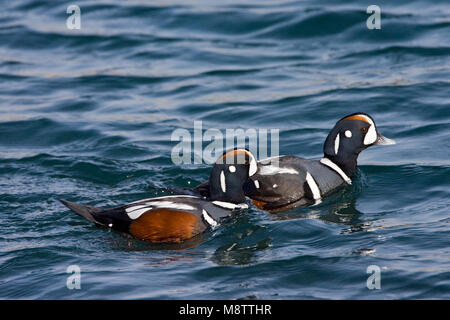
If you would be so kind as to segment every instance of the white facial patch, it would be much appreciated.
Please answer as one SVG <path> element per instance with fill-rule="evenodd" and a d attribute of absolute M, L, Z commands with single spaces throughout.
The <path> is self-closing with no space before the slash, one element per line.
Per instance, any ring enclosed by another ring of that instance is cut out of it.
<path fill-rule="evenodd" d="M 279 185 L 275 184 L 274 183 L 273 188 L 277 188 L 278 186 Z"/>
<path fill-rule="evenodd" d="M 254 157 L 251 153 L 249 153 L 250 157 L 249 175 L 250 176 L 254 175 L 257 171 L 257 163 Z"/>
<path fill-rule="evenodd" d="M 371 118 L 365 115 L 359 115 L 362 117 L 370 124 L 368 131 L 365 136 L 364 139 L 363 143 L 366 145 L 369 145 L 373 143 L 377 140 L 377 136 L 375 124 Z"/>
<path fill-rule="evenodd" d="M 316 200 L 320 199 L 321 197 L 320 190 L 316 182 L 309 172 L 307 172 L 306 176 L 306 180 L 311 191 L 313 195 L 313 199 Z"/>
<path fill-rule="evenodd" d="M 244 149 L 237 149 L 236 151 L 235 149 L 235 154 L 239 153 L 239 154 L 243 153 L 249 157 L 249 176 L 250 176 L 254 175 L 257 171 L 257 162 L 253 154 L 248 151 Z M 238 157 L 238 162 L 240 161 Z M 240 164 L 242 164 L 241 162 Z"/>
<path fill-rule="evenodd" d="M 340 134 L 338 134 L 335 139 L 334 146 L 334 150 L 336 155 L 338 154 L 340 139 Z"/>
<path fill-rule="evenodd" d="M 364 143 L 365 145 L 369 145 L 373 143 L 377 140 L 377 135 L 376 131 L 375 126 L 374 124 L 371 124 L 369 128 L 367 133 L 366 134 L 364 139 Z"/>
<path fill-rule="evenodd" d="M 259 182 L 258 180 L 254 180 L 254 184 L 257 189 L 261 188 L 260 187 Z"/>
<path fill-rule="evenodd" d="M 236 172 L 236 167 L 232 165 L 229 167 L 229 171 L 232 173 Z"/>
<path fill-rule="evenodd" d="M 346 130 L 345 132 L 345 136 L 348 138 L 351 138 L 352 136 L 352 132 L 350 130 Z"/>
<path fill-rule="evenodd" d="M 220 182 L 222 191 L 225 193 L 226 191 L 226 185 L 225 176 L 223 171 L 221 171 L 220 178 Z"/>

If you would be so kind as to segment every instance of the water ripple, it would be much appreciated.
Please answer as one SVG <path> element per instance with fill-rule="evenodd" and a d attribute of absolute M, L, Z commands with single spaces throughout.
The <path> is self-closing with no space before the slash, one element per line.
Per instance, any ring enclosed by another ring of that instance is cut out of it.
<path fill-rule="evenodd" d="M 142 1 L 78 1 L 82 14 L 82 30 L 66 29 L 66 2 L 22 0 L 5 2 L 0 21 L 0 297 L 8 299 L 144 299 L 148 298 L 223 299 L 416 299 L 449 297 L 449 188 L 450 58 L 448 1 L 417 0 L 412 2 L 381 5 L 382 30 L 367 30 L 367 3 L 326 1 L 319 5 L 312 1 L 207 1 L 156 0 L 150 4 Z M 346 114 L 363 111 L 373 116 L 381 133 L 397 141 L 397 146 L 370 148 L 359 156 L 359 171 L 352 185 L 324 200 L 320 205 L 271 215 L 253 207 L 217 229 L 180 246 L 152 245 L 92 226 L 61 206 L 59 198 L 107 207 L 191 187 L 209 178 L 209 165 L 173 165 L 170 155 L 175 143 L 169 140 L 174 129 L 183 128 L 193 133 L 193 120 L 203 120 L 203 128 L 275 128 L 280 130 L 280 153 L 319 159 L 322 155 L 323 141 L 336 120 Z M 66 268 L 73 263 L 82 268 L 82 290 L 68 290 Z M 378 265 L 382 273 L 382 290 L 367 290 L 367 266 Z"/>

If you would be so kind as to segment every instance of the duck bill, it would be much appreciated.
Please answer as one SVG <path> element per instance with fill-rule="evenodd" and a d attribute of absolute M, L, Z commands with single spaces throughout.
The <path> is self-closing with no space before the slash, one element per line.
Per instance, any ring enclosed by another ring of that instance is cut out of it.
<path fill-rule="evenodd" d="M 397 143 L 392 139 L 387 138 L 382 135 L 378 133 L 377 138 L 377 139 L 374 144 L 375 145 L 393 145 Z"/>

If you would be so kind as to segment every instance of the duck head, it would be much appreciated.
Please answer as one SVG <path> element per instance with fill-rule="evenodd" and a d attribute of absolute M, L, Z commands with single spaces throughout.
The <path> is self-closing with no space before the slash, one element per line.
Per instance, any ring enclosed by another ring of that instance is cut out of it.
<path fill-rule="evenodd" d="M 327 137 L 324 146 L 324 156 L 329 159 L 341 168 L 348 176 L 352 176 L 357 171 L 357 158 L 360 152 L 369 147 L 376 145 L 388 145 L 395 144 L 394 140 L 386 138 L 378 132 L 374 120 L 368 114 L 362 113 L 354 113 L 343 118 L 338 121 Z"/>
<path fill-rule="evenodd" d="M 250 176 L 254 175 L 257 170 L 257 165 L 255 157 L 246 149 L 234 149 L 223 154 L 216 162 L 211 172 L 209 181 L 210 195 L 210 199 L 213 201 L 220 201 L 238 204 L 245 202 L 245 196 L 243 186 Z"/>

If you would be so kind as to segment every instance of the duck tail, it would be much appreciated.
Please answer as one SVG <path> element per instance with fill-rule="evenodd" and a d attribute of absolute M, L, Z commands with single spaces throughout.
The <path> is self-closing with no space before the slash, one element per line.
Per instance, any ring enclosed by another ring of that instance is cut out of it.
<path fill-rule="evenodd" d="M 103 225 L 103 224 L 96 220 L 93 214 L 103 211 L 102 209 L 91 206 L 82 205 L 64 200 L 63 199 L 59 199 L 59 201 L 78 215 L 85 218 L 90 221 L 96 224 Z"/>

